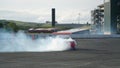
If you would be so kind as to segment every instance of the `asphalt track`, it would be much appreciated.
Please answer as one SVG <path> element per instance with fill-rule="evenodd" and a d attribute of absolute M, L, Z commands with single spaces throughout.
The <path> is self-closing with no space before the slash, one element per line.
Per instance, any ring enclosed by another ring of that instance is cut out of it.
<path fill-rule="evenodd" d="M 0 53 L 0 68 L 120 68 L 120 39 L 118 38 L 102 38 L 100 39 L 76 39 L 77 43 L 78 43 L 77 50 L 73 51 L 54 52 L 46 52 L 42 53 L 38 52 L 29 52 L 13 53 Z"/>

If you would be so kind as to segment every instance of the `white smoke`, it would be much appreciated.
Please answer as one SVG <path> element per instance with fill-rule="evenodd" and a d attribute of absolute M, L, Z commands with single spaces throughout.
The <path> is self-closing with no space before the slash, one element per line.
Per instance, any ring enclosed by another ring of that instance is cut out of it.
<path fill-rule="evenodd" d="M 28 36 L 25 34 L 21 32 L 17 33 L 18 34 L 10 33 L 3 32 L 1 33 L 0 34 L 0 52 L 42 52 L 57 51 L 62 51 L 70 49 L 70 48 L 69 44 L 64 41 L 66 40 L 59 37 L 53 37 L 39 38 L 35 40 L 33 40 Z"/>

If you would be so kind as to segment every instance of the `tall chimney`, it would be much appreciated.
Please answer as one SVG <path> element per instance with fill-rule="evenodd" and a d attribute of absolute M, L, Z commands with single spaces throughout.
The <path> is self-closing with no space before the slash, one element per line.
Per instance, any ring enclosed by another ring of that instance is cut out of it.
<path fill-rule="evenodd" d="M 52 27 L 55 27 L 55 22 L 56 24 L 55 17 L 55 8 L 52 8 Z"/>

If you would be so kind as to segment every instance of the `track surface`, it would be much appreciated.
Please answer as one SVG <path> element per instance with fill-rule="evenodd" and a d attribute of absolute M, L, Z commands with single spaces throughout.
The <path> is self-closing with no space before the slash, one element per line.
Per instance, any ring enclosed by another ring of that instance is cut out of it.
<path fill-rule="evenodd" d="M 120 39 L 118 38 L 106 38 L 102 39 L 76 39 L 76 40 L 78 44 L 77 49 L 76 51 L 72 51 L 56 52 L 46 52 L 42 53 L 36 52 L 31 52 L 13 53 L 0 53 L 0 68 L 120 68 Z"/>

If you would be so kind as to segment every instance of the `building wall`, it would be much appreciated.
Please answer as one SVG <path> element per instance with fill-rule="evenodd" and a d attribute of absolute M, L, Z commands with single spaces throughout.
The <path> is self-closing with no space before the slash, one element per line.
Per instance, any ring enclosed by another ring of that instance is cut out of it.
<path fill-rule="evenodd" d="M 111 30 L 113 31 L 110 31 L 114 34 L 118 33 L 117 28 L 118 30 L 117 26 L 117 22 L 118 24 L 117 19 L 120 15 L 120 0 L 111 0 L 111 28 L 112 26 Z"/>
<path fill-rule="evenodd" d="M 104 15 L 105 13 L 104 18 L 104 34 L 111 34 L 111 14 L 109 13 L 111 13 L 110 9 L 111 11 L 110 5 L 111 5 L 109 1 L 107 1 L 106 3 L 105 1 L 104 7 L 105 11 L 104 9 Z"/>
<path fill-rule="evenodd" d="M 120 15 L 120 0 L 105 0 L 105 5 L 104 3 L 105 7 L 105 17 L 104 30 L 105 33 L 116 34 L 118 33 L 118 29 L 120 29 L 116 26 L 118 25 L 118 20 L 117 20 Z"/>

